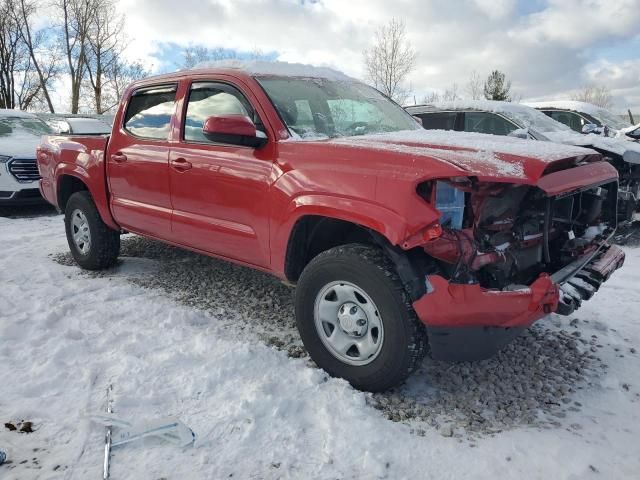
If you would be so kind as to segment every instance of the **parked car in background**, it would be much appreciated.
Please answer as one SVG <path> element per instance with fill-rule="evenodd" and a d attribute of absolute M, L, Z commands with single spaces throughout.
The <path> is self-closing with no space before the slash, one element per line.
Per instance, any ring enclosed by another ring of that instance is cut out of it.
<path fill-rule="evenodd" d="M 55 133 L 63 134 L 84 135 L 92 135 L 109 134 L 111 131 L 111 123 L 108 118 L 100 118 L 77 115 L 51 114 L 39 114 L 39 117 L 49 124 Z"/>
<path fill-rule="evenodd" d="M 272 62 L 234 62 L 149 78 L 129 85 L 116 115 L 111 136 L 44 136 L 38 151 L 43 196 L 65 214 L 66 235 L 74 259 L 85 269 L 103 269 L 116 263 L 122 231 L 128 231 L 265 271 L 296 285 L 295 309 L 298 328 L 310 357 L 331 375 L 344 377 L 358 388 L 377 391 L 397 385 L 420 365 L 429 340 L 434 358 L 471 360 L 490 356 L 537 320 L 552 312 L 569 315 L 624 263 L 624 251 L 607 243 L 616 230 L 617 171 L 593 150 L 550 143 L 534 147 L 523 140 L 485 135 L 426 132 L 410 115 L 375 89 L 333 70 Z"/>
<path fill-rule="evenodd" d="M 640 144 L 616 138 L 610 138 L 594 134 L 579 134 L 563 124 L 554 120 L 543 113 L 529 106 L 507 102 L 457 100 L 457 101 L 418 106 L 410 106 L 405 109 L 414 116 L 420 118 L 425 129 L 451 130 L 482 133 L 505 136 L 513 136 L 532 140 L 547 141 L 590 148 L 599 152 L 618 169 L 620 179 L 619 198 L 619 220 L 630 221 L 637 219 L 637 213 L 640 206 Z"/>
<path fill-rule="evenodd" d="M 528 102 L 524 104 L 535 108 L 555 120 L 568 126 L 573 130 L 580 133 L 590 133 L 601 134 L 605 136 L 618 137 L 628 136 L 632 139 L 636 139 L 633 134 L 627 135 L 636 129 L 630 122 L 608 110 L 589 103 L 576 101 L 548 101 L 544 102 Z"/>
<path fill-rule="evenodd" d="M 36 161 L 36 149 L 40 141 L 40 136 L 52 133 L 51 129 L 48 125 L 33 114 L 16 110 L 0 109 L 0 205 L 24 205 L 44 202 L 39 190 L 38 182 L 40 178 Z"/>

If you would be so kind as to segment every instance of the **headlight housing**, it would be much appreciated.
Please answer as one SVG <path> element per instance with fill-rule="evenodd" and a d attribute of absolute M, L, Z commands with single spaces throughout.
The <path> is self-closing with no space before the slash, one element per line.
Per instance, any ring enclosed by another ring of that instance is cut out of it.
<path fill-rule="evenodd" d="M 0 164 L 3 165 L 4 165 L 4 169 L 7 169 L 7 164 L 8 162 L 12 157 L 4 155 L 0 155 Z M 2 175 L 2 168 L 0 168 L 0 175 Z"/>

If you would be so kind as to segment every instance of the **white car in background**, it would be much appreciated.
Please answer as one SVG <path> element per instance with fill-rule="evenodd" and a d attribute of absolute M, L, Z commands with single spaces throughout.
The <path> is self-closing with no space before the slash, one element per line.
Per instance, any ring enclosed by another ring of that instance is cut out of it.
<path fill-rule="evenodd" d="M 631 140 L 640 140 L 640 125 L 634 125 L 608 110 L 589 103 L 576 101 L 547 101 L 545 102 L 529 102 L 524 104 L 542 112 L 553 119 L 568 126 L 576 132 L 601 134 L 605 136 L 627 138 Z"/>
<path fill-rule="evenodd" d="M 458 100 L 450 102 L 436 103 L 428 105 L 409 106 L 405 108 L 411 115 L 420 119 L 425 129 L 449 130 L 518 137 L 525 139 L 552 142 L 591 148 L 602 154 L 619 171 L 619 204 L 618 209 L 620 221 L 630 221 L 639 219 L 640 203 L 640 143 L 627 141 L 620 138 L 612 138 L 594 134 L 586 134 L 577 133 L 567 126 L 554 120 L 540 111 L 526 105 L 507 102 L 489 101 Z"/>
<path fill-rule="evenodd" d="M 107 117 L 98 118 L 85 116 L 71 115 L 45 114 L 39 114 L 39 117 L 47 123 L 53 129 L 55 133 L 61 134 L 78 135 L 99 135 L 111 133 L 111 123 Z"/>
<path fill-rule="evenodd" d="M 36 147 L 40 144 L 40 136 L 53 133 L 51 128 L 34 114 L 15 110 L 0 109 L 0 206 L 44 203 L 39 188 L 40 177 L 36 161 Z"/>

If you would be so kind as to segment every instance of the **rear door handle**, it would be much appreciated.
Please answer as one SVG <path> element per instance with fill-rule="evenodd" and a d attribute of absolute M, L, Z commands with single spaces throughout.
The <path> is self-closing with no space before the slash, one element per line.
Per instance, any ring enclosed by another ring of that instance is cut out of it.
<path fill-rule="evenodd" d="M 122 163 L 127 161 L 127 157 L 125 154 L 121 153 L 116 153 L 111 155 L 111 160 L 118 163 Z"/>
<path fill-rule="evenodd" d="M 180 172 L 183 172 L 192 168 L 192 164 L 183 158 L 179 158 L 177 159 L 171 160 L 170 163 L 171 167 Z"/>

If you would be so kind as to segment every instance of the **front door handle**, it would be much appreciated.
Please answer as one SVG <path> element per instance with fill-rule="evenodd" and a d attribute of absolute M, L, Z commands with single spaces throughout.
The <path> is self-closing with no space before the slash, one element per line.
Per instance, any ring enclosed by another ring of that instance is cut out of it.
<path fill-rule="evenodd" d="M 119 152 L 111 155 L 111 160 L 118 163 L 122 163 L 127 161 L 127 156 L 124 154 Z"/>
<path fill-rule="evenodd" d="M 192 164 L 183 158 L 179 158 L 177 159 L 171 160 L 170 163 L 171 167 L 180 172 L 183 172 L 192 168 Z"/>

